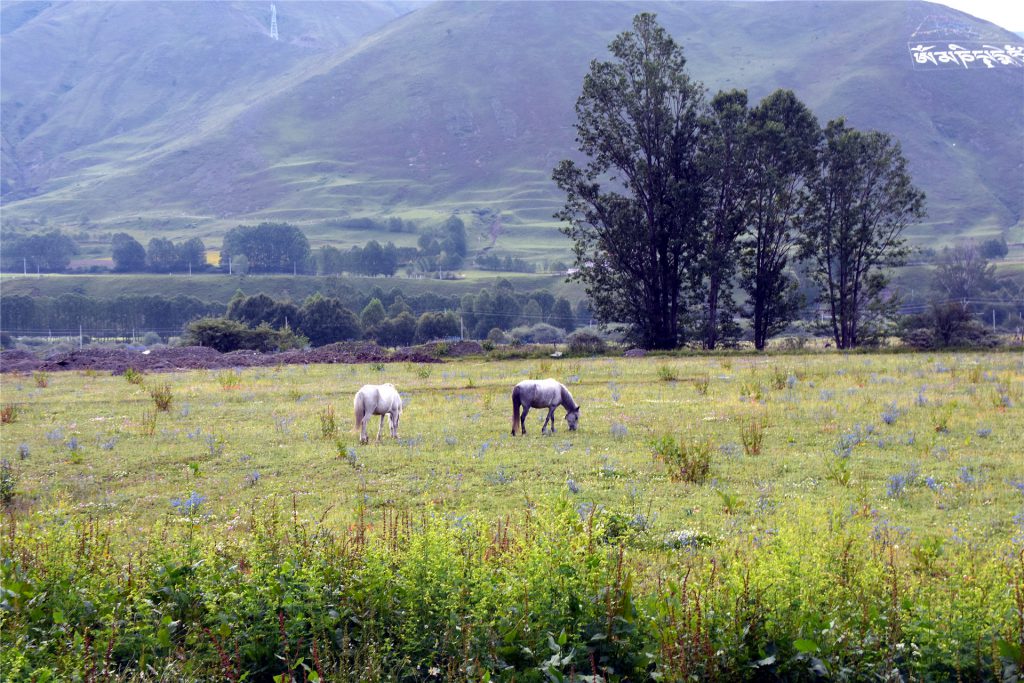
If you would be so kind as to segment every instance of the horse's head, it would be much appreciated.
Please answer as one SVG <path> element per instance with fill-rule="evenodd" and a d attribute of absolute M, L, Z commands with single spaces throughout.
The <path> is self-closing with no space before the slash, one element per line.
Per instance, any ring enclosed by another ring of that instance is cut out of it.
<path fill-rule="evenodd" d="M 574 411 L 567 412 L 565 418 L 568 424 L 569 431 L 576 431 L 579 418 L 579 406 Z"/>

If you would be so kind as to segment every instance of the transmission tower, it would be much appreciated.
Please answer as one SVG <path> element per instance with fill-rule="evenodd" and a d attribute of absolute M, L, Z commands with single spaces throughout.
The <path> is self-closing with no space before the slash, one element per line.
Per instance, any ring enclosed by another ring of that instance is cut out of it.
<path fill-rule="evenodd" d="M 277 18 L 276 5 L 271 3 L 271 10 L 270 37 L 274 40 L 279 40 L 279 35 L 277 22 Z"/>

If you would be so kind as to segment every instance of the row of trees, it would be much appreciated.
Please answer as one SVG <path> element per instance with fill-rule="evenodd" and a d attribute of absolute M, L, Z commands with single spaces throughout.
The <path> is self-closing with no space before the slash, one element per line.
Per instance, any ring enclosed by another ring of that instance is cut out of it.
<path fill-rule="evenodd" d="M 198 272 L 207 269 L 206 248 L 201 238 L 194 238 L 178 243 L 166 238 L 152 238 L 145 249 L 134 237 L 126 233 L 116 233 L 111 237 L 112 257 L 115 272 L 149 272 L 164 273 L 190 271 Z"/>
<path fill-rule="evenodd" d="M 81 252 L 78 244 L 69 236 L 57 230 L 52 230 L 39 234 L 29 234 L 9 233 L 4 235 L 2 252 L 3 270 L 10 272 L 19 272 L 46 273 L 66 271 L 70 263 L 71 257 Z"/>
<path fill-rule="evenodd" d="M 827 305 L 836 346 L 848 349 L 863 341 L 866 325 L 887 308 L 885 267 L 900 264 L 908 252 L 902 233 L 906 226 L 924 215 L 924 195 L 913 186 L 899 144 L 885 133 L 857 131 L 838 118 L 821 128 L 811 111 L 790 91 L 778 90 L 751 108 L 744 91 L 720 92 L 708 101 L 703 86 L 687 76 L 683 51 L 650 14 L 642 14 L 609 45 L 614 61 L 593 61 L 576 106 L 579 149 L 589 160 L 583 165 L 563 160 L 552 176 L 567 198 L 560 216 L 573 243 L 577 269 L 573 277 L 583 283 L 600 320 L 628 322 L 635 341 L 648 348 L 671 348 L 695 339 L 710 349 L 739 334 L 733 322 L 739 312 L 750 320 L 756 348 L 764 348 L 767 338 L 787 324 L 799 310 L 792 260 L 802 261 Z M 735 290 L 742 292 L 746 305 L 737 306 Z"/>
<path fill-rule="evenodd" d="M 225 308 L 223 303 L 206 302 L 192 296 L 124 295 L 109 299 L 95 299 L 81 294 L 69 292 L 56 297 L 32 296 L 17 294 L 4 294 L 0 299 L 0 327 L 8 333 L 43 332 L 49 330 L 72 331 L 81 327 L 88 331 L 179 330 L 185 323 L 198 317 L 223 314 Z"/>
<path fill-rule="evenodd" d="M 575 330 L 579 315 L 586 319 L 590 312 L 582 302 L 575 312 L 569 301 L 542 290 L 518 296 L 507 280 L 499 280 L 494 287 L 458 298 L 427 294 L 407 300 L 397 289 L 386 293 L 376 287 L 361 309 L 355 301 L 344 302 L 334 297 L 315 298 L 316 309 L 304 310 L 312 299 L 300 305 L 287 301 L 278 301 L 263 293 L 250 296 L 237 293 L 228 304 L 225 317 L 253 328 L 264 325 L 274 329 L 294 328 L 305 334 L 313 345 L 360 338 L 370 339 L 389 347 L 445 337 L 487 338 L 495 329 L 504 332 L 520 326 L 550 325 L 566 333 Z"/>

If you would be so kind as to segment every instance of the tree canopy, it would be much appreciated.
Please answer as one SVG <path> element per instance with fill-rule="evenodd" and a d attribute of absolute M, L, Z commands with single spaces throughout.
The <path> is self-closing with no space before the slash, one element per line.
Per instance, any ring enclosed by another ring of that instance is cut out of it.
<path fill-rule="evenodd" d="M 554 181 L 566 195 L 566 204 L 557 216 L 568 224 L 562 231 L 573 240 L 577 269 L 572 278 L 583 283 L 595 311 L 602 320 L 630 322 L 635 340 L 649 348 L 674 348 L 684 337 L 679 317 L 686 308 L 684 284 L 696 274 L 692 270 L 701 213 L 700 171 L 697 155 L 703 89 L 686 75 L 683 51 L 651 15 L 645 12 L 634 17 L 633 30 L 622 33 L 609 45 L 614 61 L 593 61 L 576 104 L 578 147 L 589 159 L 583 168 L 571 160 L 563 160 L 553 172 Z"/>

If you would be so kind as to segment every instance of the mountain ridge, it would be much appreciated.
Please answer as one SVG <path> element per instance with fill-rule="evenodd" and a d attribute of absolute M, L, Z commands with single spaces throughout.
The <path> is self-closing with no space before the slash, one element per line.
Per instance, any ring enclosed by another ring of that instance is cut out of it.
<path fill-rule="evenodd" d="M 355 41 L 336 40 L 323 49 L 258 43 L 288 67 L 242 71 L 239 82 L 196 111 L 179 104 L 174 114 L 65 152 L 54 173 L 44 165 L 36 188 L 5 188 L 5 226 L 48 219 L 50 224 L 97 224 L 107 228 L 130 229 L 161 220 L 180 233 L 185 228 L 211 237 L 240 222 L 287 220 L 306 225 L 325 240 L 344 239 L 323 226 L 331 217 L 397 215 L 430 222 L 456 211 L 502 217 L 502 245 L 528 255 L 566 248 L 551 217 L 560 203 L 549 173 L 560 158 L 575 156 L 573 104 L 591 59 L 606 59 L 608 42 L 641 10 L 653 11 L 686 51 L 689 72 L 713 90 L 746 87 L 753 103 L 776 88 L 792 88 L 816 113 L 822 123 L 841 114 L 857 127 L 885 130 L 901 140 L 918 183 L 929 193 L 930 218 L 914 235 L 926 240 L 1020 232 L 1024 194 L 1017 179 L 1024 168 L 1024 69 L 915 70 L 909 49 L 922 27 L 939 26 L 947 42 L 962 37 L 1015 41 L 1014 34 L 940 5 L 922 2 L 836 2 L 816 4 L 783 1 L 770 3 L 719 2 L 673 3 L 437 3 L 393 8 Z M 12 102 L 4 87 L 4 164 L 21 161 L 21 148 L 9 141 L 7 112 Z M 330 23 L 334 5 L 312 3 L 308 21 Z M 292 3 L 278 3 L 280 23 L 292 20 Z M 857 26 L 857 31 L 835 32 L 835 26 Z M 39 16 L 11 32 L 28 29 Z"/>

